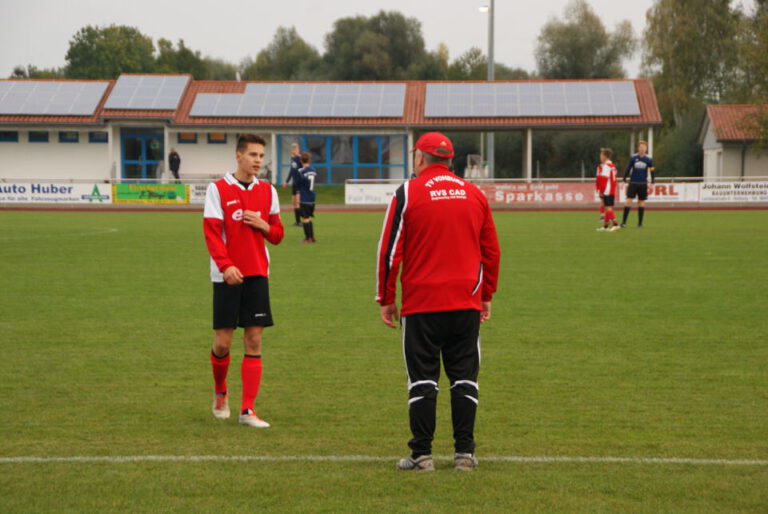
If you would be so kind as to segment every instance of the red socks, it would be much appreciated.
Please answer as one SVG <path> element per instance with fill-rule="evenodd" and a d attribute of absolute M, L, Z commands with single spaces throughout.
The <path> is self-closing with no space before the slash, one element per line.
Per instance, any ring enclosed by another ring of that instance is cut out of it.
<path fill-rule="evenodd" d="M 220 394 L 227 392 L 227 386 L 226 379 L 230 362 L 230 353 L 223 357 L 218 357 L 211 351 L 210 357 L 215 385 L 215 393 Z"/>
<path fill-rule="evenodd" d="M 246 354 L 243 359 L 241 367 L 242 389 L 241 413 L 247 409 L 253 410 L 255 398 L 257 397 L 259 389 L 262 373 L 262 361 L 260 355 L 248 355 Z"/>

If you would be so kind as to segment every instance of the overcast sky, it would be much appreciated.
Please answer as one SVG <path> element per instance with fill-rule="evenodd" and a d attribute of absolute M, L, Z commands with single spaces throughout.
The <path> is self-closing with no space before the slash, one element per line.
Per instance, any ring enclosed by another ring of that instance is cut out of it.
<path fill-rule="evenodd" d="M 206 55 L 237 63 L 247 56 L 253 56 L 270 42 L 278 26 L 295 26 L 302 37 L 323 53 L 325 37 L 336 19 L 360 14 L 369 16 L 381 10 L 395 10 L 421 21 L 426 48 L 433 51 L 441 42 L 447 44 L 451 60 L 474 45 L 487 52 L 487 14 L 479 12 L 479 7 L 490 3 L 485 0 L 390 0 L 378 2 L 355 0 L 308 0 L 248 1 L 240 0 L 199 2 L 190 0 L 0 0 L 0 77 L 10 76 L 14 66 L 32 64 L 40 68 L 63 67 L 70 38 L 83 26 L 116 24 L 133 26 L 152 39 L 184 40 L 187 46 Z M 535 2 L 516 0 L 496 0 L 495 33 L 495 58 L 497 62 L 531 71 L 535 69 L 534 53 L 535 42 L 544 23 L 553 16 L 561 17 L 568 0 L 539 0 Z M 587 0 L 610 31 L 620 20 L 629 19 L 633 24 L 636 36 L 641 36 L 645 23 L 645 15 L 654 0 Z M 625 65 L 630 77 L 637 76 L 640 59 L 639 53 Z"/>

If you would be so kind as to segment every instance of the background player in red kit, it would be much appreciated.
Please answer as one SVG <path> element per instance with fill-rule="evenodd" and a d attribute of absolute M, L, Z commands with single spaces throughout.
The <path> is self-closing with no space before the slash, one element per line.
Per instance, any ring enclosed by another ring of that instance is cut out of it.
<path fill-rule="evenodd" d="M 452 419 L 455 443 L 454 468 L 466 472 L 476 467 L 474 426 L 478 397 L 477 379 L 480 361 L 479 324 L 490 319 L 492 294 L 496 291 L 500 254 L 496 231 L 486 197 L 478 188 L 448 171 L 454 151 L 450 140 L 442 134 L 433 132 L 422 135 L 416 143 L 414 153 L 415 177 L 398 188 L 388 208 L 379 244 L 377 267 L 377 297 L 382 321 L 393 329 L 398 315 L 395 294 L 398 271 L 401 264 L 403 350 L 408 377 L 410 426 L 413 437 L 408 444 L 412 454 L 396 463 L 399 470 L 431 471 L 435 468 L 430 451 L 434 432 L 441 354 L 450 385 Z"/>
<path fill-rule="evenodd" d="M 238 139 L 236 152 L 237 170 L 209 185 L 206 194 L 204 214 L 204 234 L 211 260 L 211 277 L 213 284 L 213 325 L 215 336 L 210 357 L 214 379 L 213 415 L 219 419 L 229 418 L 227 379 L 233 333 L 237 326 L 243 327 L 245 354 L 241 365 L 242 395 L 239 423 L 260 428 L 269 427 L 268 423 L 257 416 L 254 410 L 254 402 L 259 390 L 262 372 L 261 349 L 263 327 L 273 325 L 269 300 L 269 258 L 265 243 L 279 244 L 285 232 L 279 216 L 279 203 L 276 191 L 272 185 L 256 178 L 264 159 L 265 140 L 258 135 L 244 134 Z"/>
<path fill-rule="evenodd" d="M 609 230 L 614 231 L 618 230 L 618 227 L 614 210 L 615 197 L 617 189 L 616 172 L 615 166 L 611 160 L 613 151 L 609 148 L 601 148 L 600 155 L 601 164 L 597 167 L 596 182 L 596 188 L 604 208 L 603 227 L 596 229 L 599 231 Z"/>

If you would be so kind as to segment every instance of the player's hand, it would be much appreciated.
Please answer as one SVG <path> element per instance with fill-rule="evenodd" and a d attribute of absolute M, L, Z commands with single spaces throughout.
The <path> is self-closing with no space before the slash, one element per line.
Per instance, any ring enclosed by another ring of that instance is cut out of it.
<path fill-rule="evenodd" d="M 243 217 L 244 223 L 250 226 L 255 229 L 262 231 L 264 234 L 268 234 L 270 232 L 270 228 L 269 223 L 262 218 L 260 211 L 256 211 L 244 210 Z"/>
<path fill-rule="evenodd" d="M 381 318 L 384 324 L 392 328 L 396 328 L 396 324 L 395 322 L 399 320 L 398 310 L 395 302 L 387 305 L 381 305 L 380 310 Z"/>
<path fill-rule="evenodd" d="M 486 301 L 480 303 L 482 309 L 480 315 L 480 322 L 482 323 L 490 320 L 491 316 L 491 301 L 484 302 Z"/>
<path fill-rule="evenodd" d="M 225 282 L 229 285 L 237 285 L 243 283 L 243 276 L 240 270 L 235 266 L 230 266 L 225 270 L 223 275 Z"/>

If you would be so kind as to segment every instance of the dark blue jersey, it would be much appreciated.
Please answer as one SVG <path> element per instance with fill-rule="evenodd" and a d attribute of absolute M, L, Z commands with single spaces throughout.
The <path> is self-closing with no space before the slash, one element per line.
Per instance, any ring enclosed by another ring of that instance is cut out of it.
<path fill-rule="evenodd" d="M 299 170 L 300 179 L 299 179 L 298 184 L 300 199 L 300 203 L 315 203 L 316 194 L 314 189 L 316 176 L 317 174 L 315 170 L 312 166 L 308 166 Z"/>
<path fill-rule="evenodd" d="M 626 180 L 631 173 L 630 183 L 639 184 L 647 184 L 653 180 L 649 180 L 649 172 L 653 172 L 654 168 L 653 162 L 650 156 L 646 155 L 642 156 L 635 154 L 630 158 L 624 178 Z"/>
<path fill-rule="evenodd" d="M 297 186 L 300 176 L 299 171 L 302 167 L 300 156 L 291 156 L 291 160 L 290 169 L 286 183 L 287 184 L 291 183 Z"/>

